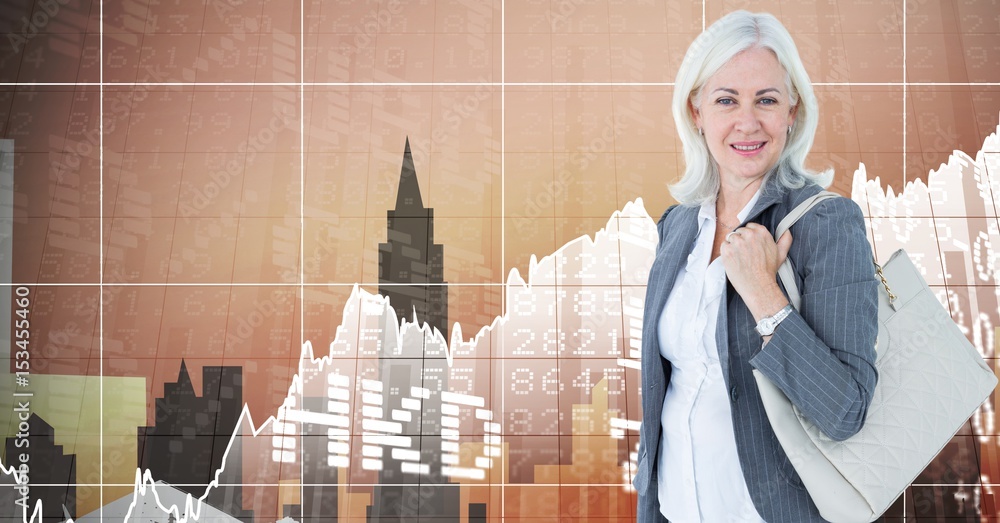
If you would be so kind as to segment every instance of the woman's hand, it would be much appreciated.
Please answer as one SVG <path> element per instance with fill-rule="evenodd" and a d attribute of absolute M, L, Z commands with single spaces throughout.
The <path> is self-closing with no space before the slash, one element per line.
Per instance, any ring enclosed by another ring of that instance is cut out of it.
<path fill-rule="evenodd" d="M 729 234 L 720 248 L 720 254 L 729 280 L 747 305 L 754 317 L 758 321 L 777 312 L 789 303 L 775 281 L 778 268 L 785 259 L 792 242 L 790 231 L 786 231 L 776 243 L 767 228 L 759 224 L 751 222 Z"/>

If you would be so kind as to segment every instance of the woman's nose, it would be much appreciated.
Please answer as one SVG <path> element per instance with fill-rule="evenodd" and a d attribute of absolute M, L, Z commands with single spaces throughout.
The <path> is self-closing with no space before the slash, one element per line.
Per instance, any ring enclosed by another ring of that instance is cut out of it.
<path fill-rule="evenodd" d="M 736 129 L 742 132 L 753 132 L 759 129 L 761 125 L 757 115 L 752 107 L 741 107 L 739 111 L 736 115 Z"/>

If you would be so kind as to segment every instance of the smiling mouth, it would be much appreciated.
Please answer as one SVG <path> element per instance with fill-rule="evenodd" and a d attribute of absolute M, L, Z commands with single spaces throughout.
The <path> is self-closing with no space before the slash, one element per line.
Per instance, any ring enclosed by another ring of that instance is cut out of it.
<path fill-rule="evenodd" d="M 748 152 L 754 151 L 759 149 L 764 146 L 766 142 L 762 142 L 755 145 L 739 145 L 733 144 L 732 147 L 739 151 Z"/>

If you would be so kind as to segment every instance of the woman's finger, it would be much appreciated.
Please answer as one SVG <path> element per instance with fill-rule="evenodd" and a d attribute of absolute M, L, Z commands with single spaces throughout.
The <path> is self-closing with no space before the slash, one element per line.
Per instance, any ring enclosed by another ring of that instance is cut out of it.
<path fill-rule="evenodd" d="M 792 243 L 792 237 L 790 231 L 786 231 L 778 240 L 777 245 L 778 263 L 779 265 L 784 262 L 785 259 Z"/>

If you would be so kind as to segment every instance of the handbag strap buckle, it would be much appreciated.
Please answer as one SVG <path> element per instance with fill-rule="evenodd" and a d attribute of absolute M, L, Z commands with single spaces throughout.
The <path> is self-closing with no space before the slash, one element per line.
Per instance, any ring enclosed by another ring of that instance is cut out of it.
<path fill-rule="evenodd" d="M 876 273 L 880 280 L 888 296 L 889 301 L 890 305 L 894 305 L 894 303 L 897 298 L 892 292 L 884 275 L 882 271 L 882 267 L 873 259 L 874 264 L 876 269 Z"/>

